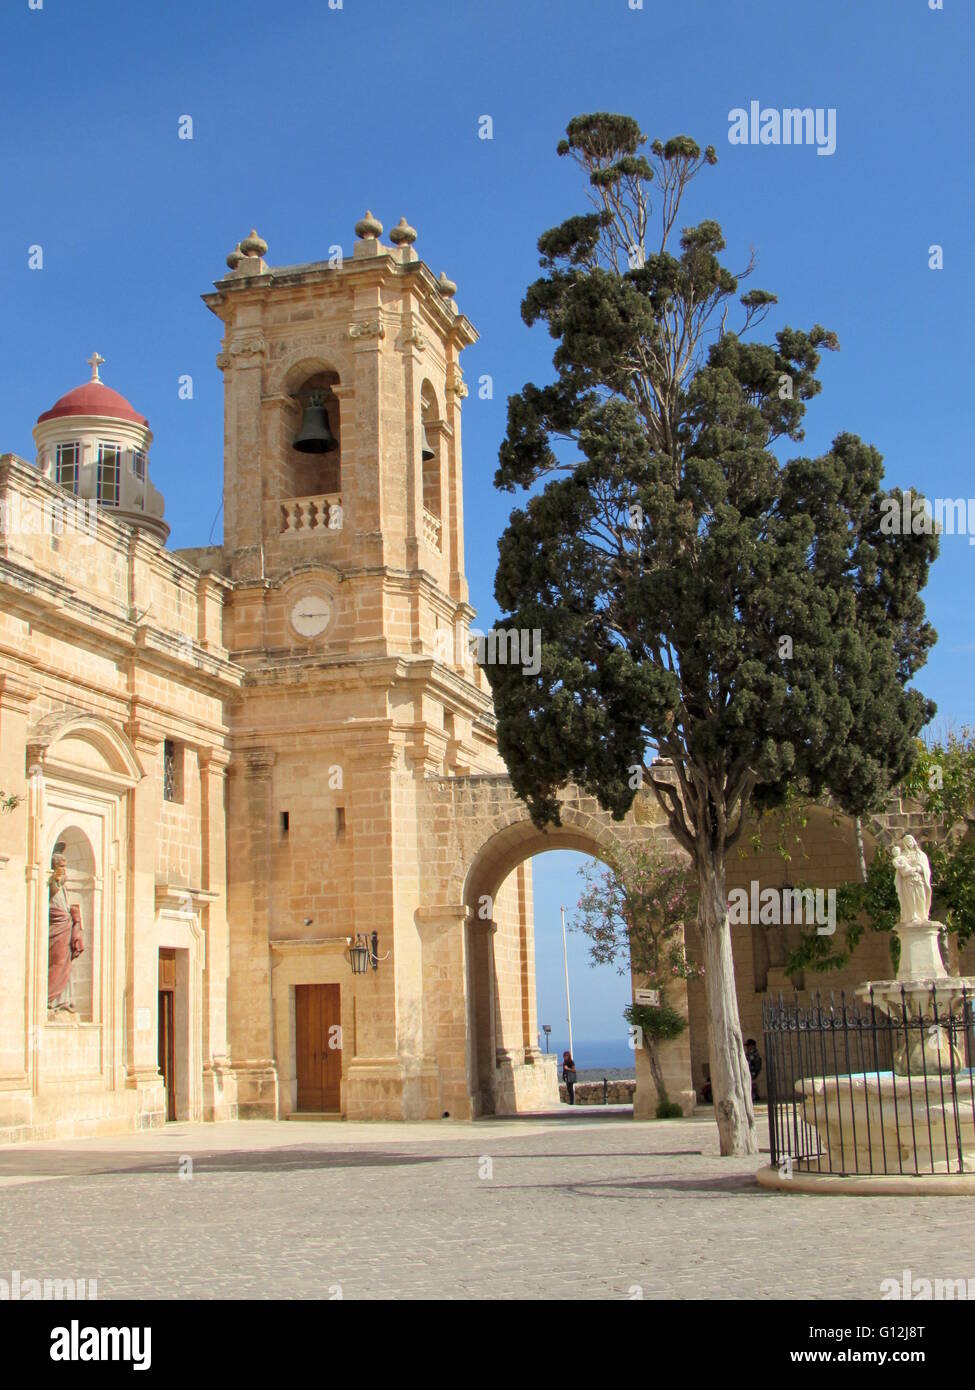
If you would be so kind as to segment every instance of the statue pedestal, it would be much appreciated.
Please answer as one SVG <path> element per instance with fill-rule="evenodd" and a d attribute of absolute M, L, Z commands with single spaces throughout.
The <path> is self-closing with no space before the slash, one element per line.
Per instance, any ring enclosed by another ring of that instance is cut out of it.
<path fill-rule="evenodd" d="M 944 929 L 942 923 L 926 920 L 899 924 L 893 929 L 900 942 L 901 950 L 897 981 L 907 984 L 917 981 L 935 981 L 948 978 L 939 947 L 939 935 Z"/>
<path fill-rule="evenodd" d="M 939 935 L 944 929 L 941 923 L 927 920 L 900 923 L 894 928 L 901 943 L 901 956 L 896 979 L 868 982 L 854 991 L 859 999 L 880 1009 L 897 1023 L 904 1023 L 904 1039 L 895 1049 L 892 1061 L 894 1074 L 904 1076 L 960 1067 L 961 1061 L 945 1027 L 960 1011 L 965 999 L 975 999 L 975 977 L 949 977 L 942 959 L 938 943 Z"/>

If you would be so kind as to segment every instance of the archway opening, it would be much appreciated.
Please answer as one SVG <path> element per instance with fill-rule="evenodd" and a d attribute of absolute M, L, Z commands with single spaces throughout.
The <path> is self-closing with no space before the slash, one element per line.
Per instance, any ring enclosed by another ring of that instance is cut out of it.
<path fill-rule="evenodd" d="M 561 1054 L 569 1045 L 560 908 L 566 907 L 570 1000 L 574 981 L 576 1006 L 572 1043 L 578 1081 L 597 1079 L 602 1100 L 602 1078 L 621 1080 L 625 1071 L 635 1080 L 636 1060 L 629 1048 L 629 1034 L 622 1012 L 632 998 L 627 960 L 592 970 L 588 937 L 570 927 L 584 883 L 578 871 L 583 864 L 595 871 L 598 861 L 623 841 L 655 835 L 650 825 L 611 826 L 585 811 L 565 808 L 562 825 L 542 832 L 520 819 L 498 829 L 481 848 L 467 875 L 470 1069 L 474 1111 L 482 1115 L 558 1109 Z M 538 941 L 542 942 L 542 972 L 538 971 Z M 539 874 L 540 893 L 532 887 L 534 872 Z M 551 1018 L 539 1016 L 539 992 L 544 1010 Z M 544 1023 L 550 1024 L 547 1055 Z"/>
<path fill-rule="evenodd" d="M 568 1048 L 576 1065 L 577 1084 L 582 1087 L 575 1099 L 590 1100 L 589 1086 L 595 1085 L 595 1101 L 601 1100 L 604 1079 L 607 1095 L 621 1099 L 624 1088 L 615 1083 L 635 1081 L 636 1065 L 631 1033 L 622 1013 L 632 997 L 629 961 L 594 963 L 591 939 L 578 928 L 580 896 L 588 880 L 601 878 L 603 867 L 599 859 L 576 850 L 556 850 L 535 855 L 529 862 L 533 891 L 534 921 L 534 967 L 540 1049 L 556 1057 L 560 1078 L 562 1053 Z M 563 944 L 562 909 L 566 927 Z"/>

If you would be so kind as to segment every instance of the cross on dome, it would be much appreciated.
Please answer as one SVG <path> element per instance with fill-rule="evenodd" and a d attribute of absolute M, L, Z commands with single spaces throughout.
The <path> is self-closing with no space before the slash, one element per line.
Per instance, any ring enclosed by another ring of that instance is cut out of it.
<path fill-rule="evenodd" d="M 100 382 L 99 368 L 106 360 L 96 351 L 86 360 L 92 369 L 91 382 Z"/>

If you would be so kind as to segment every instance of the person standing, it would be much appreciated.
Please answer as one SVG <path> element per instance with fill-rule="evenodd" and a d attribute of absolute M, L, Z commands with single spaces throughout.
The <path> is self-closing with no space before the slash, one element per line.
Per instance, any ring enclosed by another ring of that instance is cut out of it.
<path fill-rule="evenodd" d="M 745 1055 L 748 1063 L 752 1084 L 752 1098 L 753 1102 L 759 1101 L 757 1079 L 762 1069 L 762 1060 L 759 1054 L 756 1039 L 750 1038 L 745 1041 Z"/>
<path fill-rule="evenodd" d="M 574 1105 L 574 1089 L 577 1074 L 575 1064 L 570 1052 L 566 1049 L 563 1053 L 562 1066 L 562 1079 L 566 1086 L 568 1103 Z"/>

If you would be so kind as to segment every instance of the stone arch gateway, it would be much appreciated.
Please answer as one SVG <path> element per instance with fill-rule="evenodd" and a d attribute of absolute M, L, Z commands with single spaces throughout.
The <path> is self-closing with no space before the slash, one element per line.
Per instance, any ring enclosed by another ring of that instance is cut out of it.
<path fill-rule="evenodd" d="M 423 779 L 425 813 L 421 819 L 419 906 L 415 914 L 423 958 L 423 1052 L 437 1057 L 442 1112 L 458 1117 L 529 1110 L 551 1102 L 553 1078 L 544 1075 L 537 1043 L 531 887 L 524 874 L 525 862 L 545 850 L 572 849 L 603 860 L 608 849 L 656 840 L 676 847 L 652 793 L 640 792 L 625 820 L 616 823 L 592 796 L 571 785 L 560 794 L 561 825 L 538 830 L 504 773 Z M 697 981 L 688 996 L 682 988 L 676 1002 L 689 1013 L 690 1027 L 684 1036 L 664 1046 L 663 1069 L 670 1093 L 689 1111 L 694 1107 L 707 1054 L 702 982 Z M 857 849 L 853 821 L 824 804 L 810 820 L 801 851 L 817 881 L 835 885 L 858 874 Z M 743 1029 L 754 1032 L 753 1014 L 767 988 L 794 986 L 774 965 L 759 953 L 752 927 L 733 941 Z M 894 797 L 884 814 L 866 820 L 863 829 L 868 853 L 920 824 L 919 810 Z M 758 856 L 729 863 L 729 888 L 754 877 L 769 885 L 784 881 L 786 871 L 773 855 Z M 636 1052 L 635 1117 L 651 1118 L 657 1103 L 644 1054 Z M 829 980 L 842 988 L 865 967 L 854 964 Z M 857 955 L 884 950 L 886 944 L 869 938 Z M 495 907 L 506 893 L 502 911 Z"/>
<path fill-rule="evenodd" d="M 451 1115 L 510 1113 L 550 1104 L 555 1100 L 553 1058 L 546 1065 L 538 1048 L 531 887 L 523 867 L 531 857 L 548 850 L 571 849 L 604 860 L 609 850 L 662 838 L 673 844 L 658 807 L 649 795 L 641 793 L 626 819 L 616 823 L 594 798 L 571 786 L 560 795 L 561 825 L 539 830 L 506 775 L 485 775 L 426 780 L 427 810 L 423 850 L 429 871 L 421 876 L 423 900 L 416 916 L 421 935 L 438 957 L 442 968 L 454 981 L 463 981 L 463 1006 L 444 1012 L 435 987 L 425 991 L 434 1007 L 425 1022 L 425 1039 L 436 1033 L 445 1108 Z M 463 1017 L 463 1050 L 456 1046 L 461 1037 L 452 1031 Z"/>

